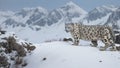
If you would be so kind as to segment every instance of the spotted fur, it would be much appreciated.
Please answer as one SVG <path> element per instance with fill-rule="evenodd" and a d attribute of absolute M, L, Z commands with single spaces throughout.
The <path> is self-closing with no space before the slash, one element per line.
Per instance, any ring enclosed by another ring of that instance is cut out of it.
<path fill-rule="evenodd" d="M 74 39 L 74 45 L 78 45 L 79 44 L 79 40 L 81 39 L 84 40 L 88 40 L 92 42 L 95 47 L 98 45 L 97 42 L 97 40 L 101 40 L 105 45 L 104 49 L 102 50 L 106 50 L 108 47 L 113 46 L 114 46 L 115 36 L 111 27 L 107 26 L 97 25 L 84 25 L 77 23 L 67 23 L 66 25 L 65 23 L 65 28 L 66 32 L 70 32 L 72 36 Z"/>

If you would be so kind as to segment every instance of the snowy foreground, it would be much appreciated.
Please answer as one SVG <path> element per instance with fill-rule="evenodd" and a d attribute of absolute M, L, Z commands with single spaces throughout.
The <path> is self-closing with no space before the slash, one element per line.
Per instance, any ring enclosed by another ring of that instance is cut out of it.
<path fill-rule="evenodd" d="M 86 42 L 84 46 L 82 42 L 79 46 L 70 45 L 72 44 L 68 42 L 56 41 L 52 41 L 54 42 L 47 42 L 39 44 L 36 44 L 36 48 L 32 53 L 31 55 L 26 57 L 25 59 L 27 60 L 28 64 L 25 68 L 120 68 L 120 53 L 117 51 L 99 51 L 99 49 L 98 48 L 89 46 L 88 42 L 87 44 Z"/>

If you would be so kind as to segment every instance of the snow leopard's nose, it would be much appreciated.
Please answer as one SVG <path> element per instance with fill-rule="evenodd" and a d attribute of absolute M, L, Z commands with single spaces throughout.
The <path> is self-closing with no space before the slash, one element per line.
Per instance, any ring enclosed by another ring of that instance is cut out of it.
<path fill-rule="evenodd" d="M 65 29 L 66 33 L 67 32 L 69 31 Z"/>

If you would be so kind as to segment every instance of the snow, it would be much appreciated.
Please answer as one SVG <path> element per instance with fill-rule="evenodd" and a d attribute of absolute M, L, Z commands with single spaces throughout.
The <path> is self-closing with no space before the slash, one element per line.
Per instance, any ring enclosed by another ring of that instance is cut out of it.
<path fill-rule="evenodd" d="M 103 5 L 100 7 L 96 7 L 96 9 L 100 12 L 105 12 L 105 9 L 113 11 L 115 11 L 118 7 L 113 6 L 115 5 Z"/>
<path fill-rule="evenodd" d="M 90 45 L 90 41 L 88 41 L 80 40 L 80 42 L 79 46 L 70 45 L 72 44 L 72 42 L 68 42 L 58 41 L 62 38 L 67 37 L 71 37 L 71 35 L 69 35 L 69 33 L 64 32 L 64 23 L 61 23 L 61 21 L 58 23 L 54 24 L 51 26 L 46 26 L 40 28 L 43 30 L 38 31 L 34 31 L 30 29 L 27 27 L 23 28 L 23 30 L 19 30 L 20 27 L 19 26 L 17 30 L 16 28 L 15 31 L 19 31 L 15 33 L 17 33 L 18 37 L 24 38 L 28 38 L 31 40 L 28 40 L 37 44 L 33 44 L 36 46 L 36 49 L 28 56 L 24 58 L 28 64 L 28 65 L 23 68 L 120 68 L 120 53 L 117 51 L 99 51 L 99 46 L 104 46 L 104 44 L 100 41 L 98 41 L 99 45 L 98 47 L 91 47 Z M 42 60 L 45 58 L 46 58 L 46 60 Z M 12 26 L 11 29 L 12 31 Z M 10 31 L 10 28 L 9 29 Z"/>
<path fill-rule="evenodd" d="M 4 29 L 7 30 L 9 32 L 10 31 L 14 31 L 19 38 L 26 40 L 33 43 L 38 43 L 51 40 L 58 40 L 62 39 L 66 37 L 71 37 L 70 34 L 65 32 L 64 23 L 63 24 L 61 19 L 59 22 L 50 26 L 47 25 L 43 27 L 38 27 L 42 30 L 37 31 L 36 32 L 35 27 L 29 26 L 23 27 L 19 26 L 15 28 L 11 27 L 13 26 L 6 28 Z M 28 27 L 30 27 L 34 28 L 32 29 Z M 37 25 L 36 28 L 38 28 Z"/>
<path fill-rule="evenodd" d="M 2 23 L 3 22 L 8 18 L 11 17 L 14 13 L 15 12 L 9 11 L 0 11 L 0 26 Z"/>
<path fill-rule="evenodd" d="M 11 16 L 15 13 L 14 12 L 10 11 L 0 11 L 0 16 Z"/>
<path fill-rule="evenodd" d="M 92 47 L 84 45 L 75 46 L 70 44 L 71 43 L 59 41 L 54 41 L 52 42 L 43 43 L 39 44 L 36 44 L 37 49 L 34 51 L 33 52 L 31 56 L 26 57 L 27 62 L 29 62 L 27 66 L 24 68 L 120 68 L 120 53 L 116 51 L 112 52 L 108 51 L 99 51 L 99 49 L 95 47 Z M 42 60 L 45 58 L 46 58 L 46 60 Z M 82 43 L 80 44 L 84 44 L 86 43 Z"/>
<path fill-rule="evenodd" d="M 93 21 L 89 21 L 89 24 L 87 20 L 86 22 L 84 19 L 84 24 L 87 25 L 104 25 L 107 21 L 109 17 L 111 14 L 111 13 L 108 14 L 107 15 L 103 17 Z"/>
<path fill-rule="evenodd" d="M 37 32 L 27 28 L 22 30 L 27 31 L 25 32 L 21 31 L 15 32 L 16 33 L 20 36 L 20 34 L 22 34 L 21 36 L 27 37 L 32 39 L 31 41 L 37 42 L 36 44 L 32 44 L 36 46 L 36 49 L 29 55 L 24 58 L 28 64 L 28 65 L 23 68 L 120 68 L 120 53 L 117 51 L 99 51 L 99 46 L 104 46 L 104 44 L 100 41 L 98 41 L 98 47 L 91 47 L 90 44 L 91 44 L 90 41 L 88 41 L 80 40 L 80 42 L 79 46 L 71 45 L 74 43 L 70 42 L 66 42 L 60 41 L 59 42 L 60 38 L 69 37 L 71 37 L 71 35 L 69 35 L 69 33 L 64 32 L 64 23 L 58 22 L 60 23 L 55 24 L 50 27 L 46 25 L 39 33 L 39 31 Z M 8 33 L 11 34 L 9 35 L 13 34 L 15 33 Z M 17 27 L 19 28 L 15 30 L 17 30 L 21 27 Z M 21 42 L 24 40 L 20 40 Z M 56 28 L 58 29 L 55 29 Z"/>
<path fill-rule="evenodd" d="M 26 8 L 23 8 L 24 11 L 28 12 L 38 10 L 40 12 L 48 13 L 47 9 L 44 8 L 39 6 L 39 7 Z"/>
<path fill-rule="evenodd" d="M 69 2 L 65 5 L 66 7 L 69 6 L 70 8 L 74 8 L 69 10 L 68 12 L 75 13 L 76 12 L 76 13 L 87 14 L 87 12 L 71 1 Z M 73 10 L 74 9 L 74 10 Z"/>

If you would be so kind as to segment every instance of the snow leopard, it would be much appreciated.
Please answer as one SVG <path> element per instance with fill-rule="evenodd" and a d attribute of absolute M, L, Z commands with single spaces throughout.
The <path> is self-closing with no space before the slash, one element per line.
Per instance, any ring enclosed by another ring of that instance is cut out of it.
<path fill-rule="evenodd" d="M 66 23 L 65 26 L 65 30 L 66 32 L 70 32 L 74 40 L 74 45 L 79 45 L 79 41 L 80 39 L 85 40 L 91 41 L 93 45 L 91 46 L 97 47 L 98 45 L 97 41 L 100 40 L 105 44 L 105 46 L 100 48 L 100 50 L 105 50 L 109 47 L 112 47 L 112 49 L 115 49 L 114 45 L 115 46 L 114 40 L 115 42 L 115 35 L 112 28 L 113 27 L 101 25 L 85 25 L 78 23 Z"/>

